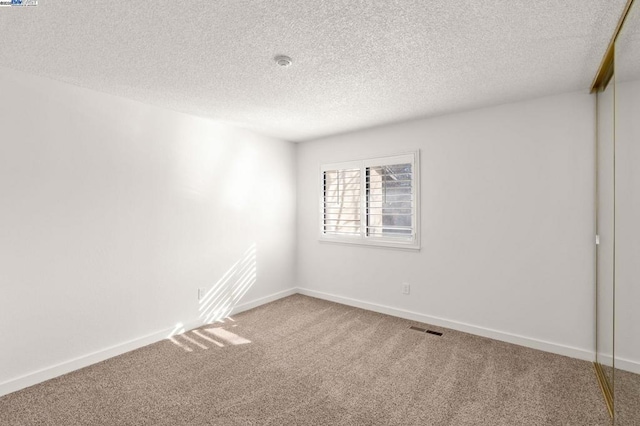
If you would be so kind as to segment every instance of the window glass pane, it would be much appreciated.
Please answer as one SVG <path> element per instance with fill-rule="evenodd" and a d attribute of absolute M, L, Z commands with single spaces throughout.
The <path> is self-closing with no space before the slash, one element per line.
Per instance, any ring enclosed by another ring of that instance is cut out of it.
<path fill-rule="evenodd" d="M 343 169 L 341 170 L 328 170 L 323 173 L 324 185 L 324 209 L 323 228 L 325 234 L 352 235 L 360 235 L 361 213 L 360 203 L 361 201 L 361 173 L 359 169 Z"/>
<path fill-rule="evenodd" d="M 413 199 L 412 183 L 413 179 L 412 167 L 411 163 L 371 167 L 366 167 L 367 237 L 392 237 L 407 238 L 413 235 L 412 225 Z"/>

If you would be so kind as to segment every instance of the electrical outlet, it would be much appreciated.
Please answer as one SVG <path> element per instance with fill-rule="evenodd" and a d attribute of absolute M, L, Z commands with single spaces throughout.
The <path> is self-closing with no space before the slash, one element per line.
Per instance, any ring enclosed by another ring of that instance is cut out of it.
<path fill-rule="evenodd" d="M 410 294 L 410 284 L 408 283 L 403 283 L 402 286 L 402 293 L 406 295 Z"/>
<path fill-rule="evenodd" d="M 206 288 L 198 288 L 198 299 L 199 301 L 203 299 L 205 297 L 206 293 Z"/>

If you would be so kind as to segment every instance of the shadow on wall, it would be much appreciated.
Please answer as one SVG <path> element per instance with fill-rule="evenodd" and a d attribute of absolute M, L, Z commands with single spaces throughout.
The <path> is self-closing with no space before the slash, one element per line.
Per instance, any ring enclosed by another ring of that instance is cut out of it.
<path fill-rule="evenodd" d="M 231 322 L 235 322 L 229 315 L 256 281 L 257 266 L 256 261 L 256 244 L 252 243 L 237 262 L 226 271 L 223 275 L 201 299 L 199 303 L 199 316 L 203 323 L 208 324 L 216 322 L 223 323 L 227 320 Z M 252 343 L 226 329 L 231 327 L 209 328 L 199 329 L 186 333 L 183 323 L 178 323 L 167 338 L 178 346 L 188 352 L 192 352 L 194 348 L 208 349 L 207 343 L 212 343 L 219 347 Z M 231 326 L 236 327 L 237 323 Z"/>

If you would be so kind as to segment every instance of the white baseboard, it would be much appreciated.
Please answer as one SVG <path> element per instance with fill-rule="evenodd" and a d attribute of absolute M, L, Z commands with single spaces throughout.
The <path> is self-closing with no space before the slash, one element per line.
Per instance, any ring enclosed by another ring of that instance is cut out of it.
<path fill-rule="evenodd" d="M 618 357 L 616 357 L 615 362 L 615 366 L 616 370 L 621 369 L 619 370 L 624 370 L 636 374 L 640 374 L 640 362 L 626 359 Z"/>
<path fill-rule="evenodd" d="M 622 370 L 637 374 L 640 374 L 640 362 L 627 359 L 616 356 L 615 359 L 615 370 Z M 600 353 L 597 355 L 599 363 L 605 366 L 611 366 L 613 362 L 613 358 L 611 353 Z"/>
<path fill-rule="evenodd" d="M 176 327 L 171 327 L 109 347 L 98 351 L 65 361 L 27 374 L 4 382 L 0 383 L 0 396 L 8 394 L 71 372 L 122 354 L 140 348 L 167 338 Z M 230 315 L 234 315 L 239 313 L 296 293 L 297 289 L 293 288 L 237 305 L 232 310 Z M 187 331 L 203 325 L 202 320 L 191 320 L 182 327 Z"/>
<path fill-rule="evenodd" d="M 587 361 L 594 361 L 594 353 L 587 350 L 532 338 L 460 322 L 432 316 L 410 311 L 350 298 L 335 295 L 303 288 L 298 288 L 298 293 L 309 296 L 342 304 L 402 318 L 447 328 L 497 340 L 515 344 L 531 348 Z"/>
<path fill-rule="evenodd" d="M 627 359 L 619 357 L 615 357 L 615 370 L 622 370 L 637 374 L 640 374 L 640 362 Z M 605 366 L 611 366 L 613 361 L 611 354 L 604 354 L 600 353 L 598 356 L 598 362 Z"/>
<path fill-rule="evenodd" d="M 238 305 L 233 308 L 231 315 L 234 315 L 254 308 L 283 298 L 297 293 L 297 288 L 292 288 L 282 291 Z"/>

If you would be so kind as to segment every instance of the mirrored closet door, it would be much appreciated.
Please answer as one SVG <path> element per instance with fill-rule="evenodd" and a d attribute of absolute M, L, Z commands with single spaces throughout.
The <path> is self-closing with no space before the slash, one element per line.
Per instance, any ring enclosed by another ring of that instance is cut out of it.
<path fill-rule="evenodd" d="M 614 367 L 614 397 L 615 425 L 640 425 L 640 2 L 635 1 L 630 8 L 623 25 L 615 41 L 614 59 L 615 73 L 615 106 L 615 254 Z"/>
<path fill-rule="evenodd" d="M 616 426 L 640 425 L 640 1 L 631 0 L 627 4 L 620 25 L 604 59 L 593 86 L 596 95 L 597 133 L 596 215 L 596 371 L 605 401 Z"/>
<path fill-rule="evenodd" d="M 603 87 L 596 93 L 597 125 L 597 217 L 596 224 L 597 228 L 596 263 L 597 284 L 596 317 L 596 369 L 601 387 L 611 414 L 613 414 L 614 358 L 614 299 L 615 295 L 614 280 L 614 248 L 615 244 L 614 221 L 614 99 L 615 85 L 611 68 Z"/>

